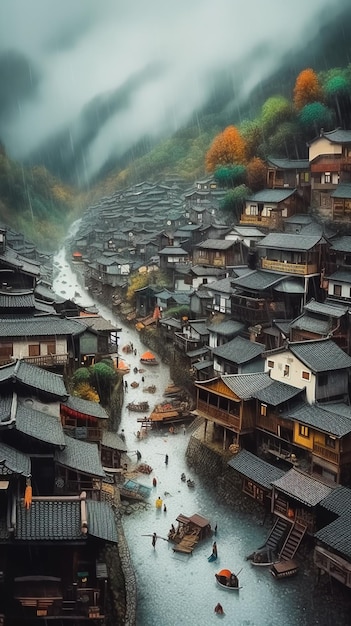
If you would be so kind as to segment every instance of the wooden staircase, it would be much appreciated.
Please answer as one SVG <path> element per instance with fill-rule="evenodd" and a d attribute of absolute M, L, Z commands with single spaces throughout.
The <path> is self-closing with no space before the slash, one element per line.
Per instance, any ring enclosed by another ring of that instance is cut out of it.
<path fill-rule="evenodd" d="M 307 526 L 297 521 L 292 525 L 289 533 L 279 554 L 280 559 L 285 561 L 293 559 L 297 551 L 306 532 Z"/>
<path fill-rule="evenodd" d="M 275 522 L 268 537 L 264 546 L 273 552 L 277 552 L 277 550 L 288 533 L 291 529 L 292 523 L 282 518 L 277 517 Z"/>

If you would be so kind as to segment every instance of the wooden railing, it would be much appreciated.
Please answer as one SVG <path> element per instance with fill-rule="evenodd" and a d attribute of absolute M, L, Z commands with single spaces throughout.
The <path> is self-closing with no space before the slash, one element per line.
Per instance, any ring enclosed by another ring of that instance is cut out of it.
<path fill-rule="evenodd" d="M 257 225 L 266 226 L 268 227 L 271 223 L 271 221 L 270 217 L 264 217 L 257 215 L 258 216 L 248 215 L 242 214 L 240 218 L 240 224 L 253 224 Z"/>
<path fill-rule="evenodd" d="M 313 452 L 323 459 L 330 461 L 336 464 L 339 464 L 339 453 L 332 450 L 331 449 L 315 443 L 313 447 Z"/>
<path fill-rule="evenodd" d="M 235 429 L 235 430 L 239 431 L 241 427 L 241 422 L 240 417 L 229 413 L 228 412 L 208 404 L 200 399 L 198 403 L 197 409 L 208 416 L 210 418 L 214 418 L 214 421 L 219 422 L 224 425 L 228 426 Z"/>
<path fill-rule="evenodd" d="M 278 261 L 266 259 L 262 259 L 262 264 L 261 262 L 262 269 L 294 274 L 302 275 L 315 274 L 318 272 L 317 264 L 301 264 Z"/>

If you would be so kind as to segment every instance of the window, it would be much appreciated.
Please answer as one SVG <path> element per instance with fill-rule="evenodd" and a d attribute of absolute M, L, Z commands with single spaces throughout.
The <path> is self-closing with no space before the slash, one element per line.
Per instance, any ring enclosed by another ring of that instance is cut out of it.
<path fill-rule="evenodd" d="M 250 215 L 256 216 L 257 214 L 258 216 L 258 210 L 256 205 L 250 205 Z"/>
<path fill-rule="evenodd" d="M 325 177 L 325 183 L 331 183 L 331 176 L 330 172 L 325 172 L 324 179 Z"/>
<path fill-rule="evenodd" d="M 331 448 L 335 449 L 336 443 L 336 441 L 335 437 L 327 435 L 325 437 L 325 446 Z"/>
<path fill-rule="evenodd" d="M 335 284 L 334 283 L 333 290 L 333 295 L 337 296 L 341 296 L 342 294 L 342 289 L 341 285 Z"/>
<path fill-rule="evenodd" d="M 300 424 L 299 425 L 299 435 L 303 437 L 309 437 L 309 428 L 307 426 Z"/>
<path fill-rule="evenodd" d="M 269 368 L 273 369 L 274 367 L 274 361 L 270 360 L 267 361 L 268 368 Z"/>
<path fill-rule="evenodd" d="M 304 380 L 308 380 L 309 382 L 310 378 L 310 372 L 306 371 L 302 371 L 302 377 Z"/>
<path fill-rule="evenodd" d="M 38 344 L 31 344 L 33 345 L 29 345 L 28 349 L 30 358 L 31 357 L 40 356 L 40 345 Z"/>
<path fill-rule="evenodd" d="M 261 404 L 261 416 L 266 416 L 267 414 L 267 405 L 265 404 Z"/>
<path fill-rule="evenodd" d="M 286 364 L 284 367 L 284 371 L 283 373 L 284 377 L 289 377 L 290 371 L 290 366 Z"/>

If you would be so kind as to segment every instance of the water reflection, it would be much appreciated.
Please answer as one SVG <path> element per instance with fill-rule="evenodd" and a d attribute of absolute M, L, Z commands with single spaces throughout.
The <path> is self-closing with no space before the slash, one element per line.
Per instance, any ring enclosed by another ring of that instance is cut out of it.
<path fill-rule="evenodd" d="M 135 436 L 138 429 L 137 415 L 124 407 L 121 426 L 124 430 L 129 453 L 129 465 L 132 470 L 137 461 L 136 450 L 141 453 L 141 460 L 153 468 L 152 475 L 140 475 L 140 481 L 153 488 L 148 508 L 124 517 L 124 525 L 136 573 L 138 588 L 137 626 L 178 626 L 184 624 L 191 626 L 209 626 L 224 618 L 225 623 L 240 626 L 310 626 L 315 623 L 324 626 L 349 623 L 348 608 L 345 604 L 332 601 L 332 596 L 321 595 L 320 587 L 315 587 L 315 578 L 302 566 L 297 578 L 276 581 L 266 569 L 252 567 L 245 557 L 263 543 L 268 533 L 268 527 L 263 527 L 260 520 L 243 512 L 234 510 L 220 501 L 210 481 L 192 472 L 186 465 L 185 453 L 190 435 L 188 428 L 184 435 L 181 427 L 174 436 L 167 431 L 153 431 L 141 440 Z M 162 364 L 144 371 L 145 384 L 141 384 L 141 374 L 133 374 L 133 367 L 140 368 L 139 357 L 144 348 L 137 332 L 123 325 L 107 308 L 97 305 L 103 316 L 122 328 L 120 346 L 133 342 L 137 355 L 129 354 L 122 358 L 132 367 L 127 377 L 129 384 L 125 402 L 148 400 L 151 406 L 163 399 L 163 391 L 170 381 L 168 367 Z M 212 538 L 198 544 L 192 556 L 174 553 L 170 543 L 159 538 L 154 549 L 150 535 L 155 531 L 159 537 L 166 538 L 171 525 L 180 513 L 188 516 L 198 513 L 209 519 L 213 527 L 217 524 L 218 560 L 210 564 L 207 559 L 211 552 Z M 91 306 L 95 302 L 84 290 L 76 276 L 71 270 L 61 249 L 55 260 L 59 271 L 54 283 L 55 290 L 58 294 L 63 287 L 68 298 L 73 298 L 75 293 L 82 294 L 75 300 L 84 306 Z M 214 573 L 224 567 L 240 574 L 241 590 L 233 594 L 217 586 Z M 195 481 L 195 489 L 190 489 L 180 478 L 182 472 Z M 226 614 L 222 618 L 214 613 L 214 607 L 219 601 L 222 605 Z M 159 495 L 166 504 L 167 512 L 156 508 L 155 501 Z M 156 393 L 151 395 L 144 392 L 143 386 L 156 385 Z M 141 385 L 134 390 L 130 384 L 135 379 Z M 157 487 L 152 487 L 153 476 L 157 481 Z M 168 454 L 168 465 L 164 462 Z"/>

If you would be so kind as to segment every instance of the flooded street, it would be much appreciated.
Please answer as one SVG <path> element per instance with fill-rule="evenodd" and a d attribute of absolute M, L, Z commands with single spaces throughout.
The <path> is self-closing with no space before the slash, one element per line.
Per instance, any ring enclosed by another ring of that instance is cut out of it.
<path fill-rule="evenodd" d="M 246 560 L 246 556 L 262 544 L 268 534 L 269 526 L 262 526 L 260 519 L 234 510 L 219 500 L 213 486 L 205 479 L 191 471 L 186 465 L 185 454 L 192 426 L 177 429 L 176 434 L 171 434 L 167 429 L 149 432 L 145 438 L 138 439 L 136 433 L 140 429 L 136 418 L 142 414 L 129 411 L 126 407 L 127 402 L 148 401 L 151 410 L 155 404 L 164 401 L 163 392 L 170 381 L 169 368 L 163 364 L 153 367 L 142 366 L 145 372 L 134 374 L 133 367 L 140 367 L 140 354 L 146 350 L 137 332 L 121 323 L 109 310 L 97 304 L 100 313 L 121 329 L 119 345 L 123 346 L 132 341 L 137 354 L 122 355 L 123 360 L 132 368 L 125 378 L 128 384 L 119 432 L 124 428 L 131 470 L 136 462 L 136 449 L 141 453 L 141 461 L 150 465 L 154 469 L 150 475 L 139 474 L 138 481 L 153 488 L 148 507 L 124 516 L 123 522 L 137 578 L 138 598 L 137 626 L 178 626 L 184 624 L 191 626 L 209 626 L 223 619 L 226 624 L 241 626 L 278 626 L 345 625 L 350 622 L 345 604 L 333 602 L 333 596 L 326 598 L 315 584 L 315 577 L 306 574 L 303 563 L 299 573 L 294 579 L 276 581 L 266 568 L 254 567 Z M 188 516 L 198 513 L 209 519 L 213 529 L 217 523 L 218 560 L 209 564 L 207 558 L 211 553 L 213 538 L 209 538 L 196 546 L 192 556 L 173 553 L 172 544 L 165 540 L 172 523 L 176 526 L 176 518 L 181 513 Z M 72 272 L 61 249 L 54 259 L 58 274 L 53 283 L 57 294 L 73 298 L 84 306 L 96 304 L 79 283 L 77 276 Z M 220 568 L 228 568 L 239 574 L 240 590 L 233 592 L 219 588 L 214 575 Z M 195 489 L 190 489 L 180 478 L 182 472 L 195 481 Z M 214 607 L 219 601 L 226 613 L 222 618 L 214 613 Z M 159 496 L 166 505 L 167 511 L 156 509 L 155 501 Z M 154 394 L 146 393 L 142 388 L 151 385 L 157 386 Z M 159 536 L 154 550 L 151 536 L 154 531 Z M 140 382 L 137 390 L 130 387 L 133 381 Z M 154 476 L 158 486 L 151 486 Z"/>

